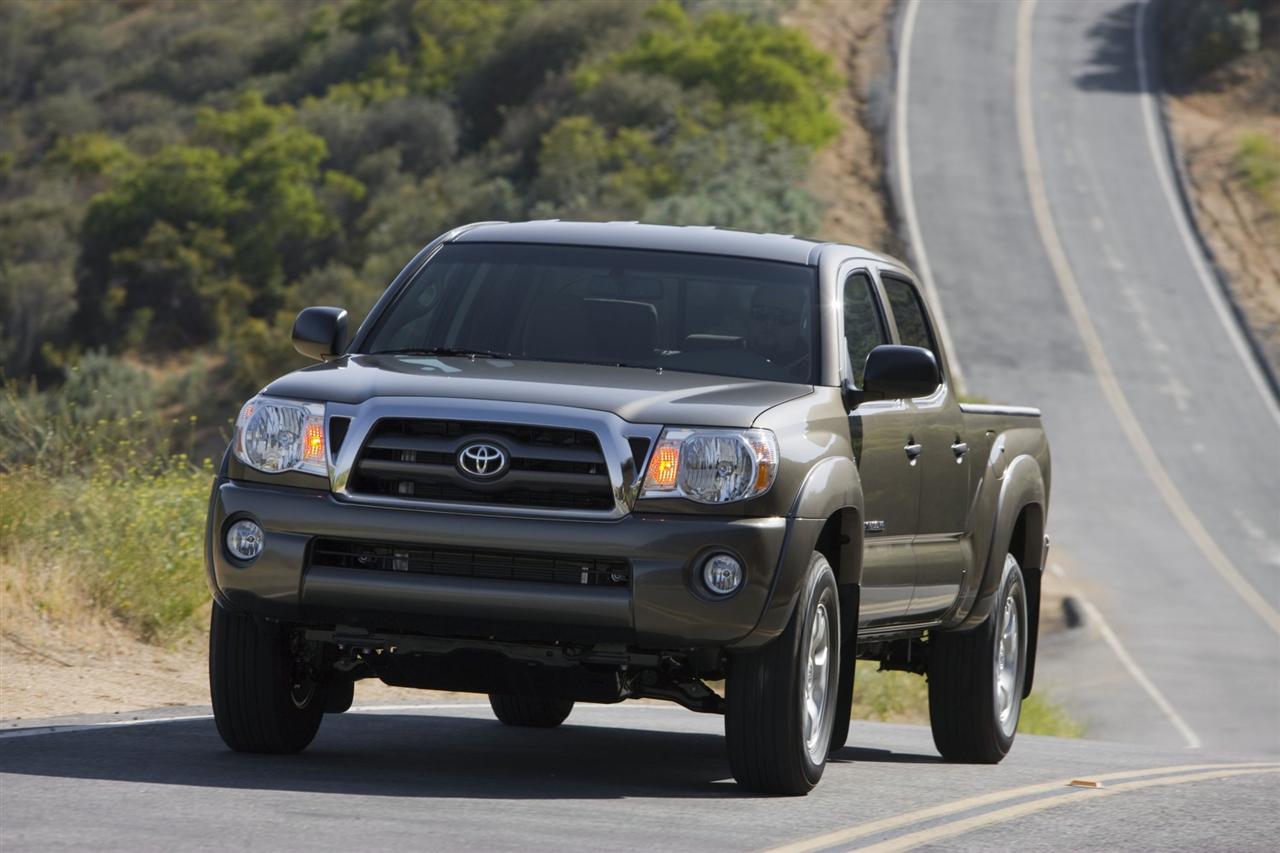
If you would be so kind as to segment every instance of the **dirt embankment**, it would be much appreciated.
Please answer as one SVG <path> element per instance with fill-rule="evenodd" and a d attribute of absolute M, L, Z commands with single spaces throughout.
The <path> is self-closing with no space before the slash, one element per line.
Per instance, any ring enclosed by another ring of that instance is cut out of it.
<path fill-rule="evenodd" d="M 874 126 L 872 102 L 889 69 L 889 31 L 893 0 L 802 0 L 783 18 L 787 24 L 806 33 L 814 45 L 831 55 L 846 84 L 834 101 L 842 126 L 839 138 L 815 157 L 807 188 L 828 207 L 816 238 L 850 243 L 901 255 L 899 242 L 892 225 L 877 130 Z"/>
<path fill-rule="evenodd" d="M 1195 217 L 1215 258 L 1226 275 L 1231 296 L 1270 363 L 1273 375 L 1280 375 L 1280 3 L 1272 3 L 1258 19 L 1261 32 L 1252 46 L 1236 48 L 1234 58 L 1215 63 L 1210 70 L 1197 71 L 1197 53 L 1190 49 L 1185 27 L 1169 25 L 1162 29 L 1162 74 L 1170 90 L 1165 99 L 1171 130 L 1184 165 Z M 1211 43 L 1206 36 L 1191 46 L 1205 50 Z M 1179 7 L 1196 8 L 1192 0 L 1180 0 Z"/>

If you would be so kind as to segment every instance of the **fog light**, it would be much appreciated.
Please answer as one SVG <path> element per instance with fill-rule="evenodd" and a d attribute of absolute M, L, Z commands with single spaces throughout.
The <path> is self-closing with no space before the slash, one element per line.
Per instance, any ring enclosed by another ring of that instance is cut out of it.
<path fill-rule="evenodd" d="M 258 524 L 245 518 L 233 524 L 227 531 L 226 542 L 228 550 L 232 556 L 241 561 L 252 561 L 262 552 L 264 545 L 264 532 Z"/>
<path fill-rule="evenodd" d="M 718 553 L 707 558 L 703 565 L 703 580 L 706 587 L 712 594 L 719 596 L 726 596 L 736 591 L 741 584 L 744 576 L 743 568 L 739 560 L 731 555 L 723 553 Z"/>

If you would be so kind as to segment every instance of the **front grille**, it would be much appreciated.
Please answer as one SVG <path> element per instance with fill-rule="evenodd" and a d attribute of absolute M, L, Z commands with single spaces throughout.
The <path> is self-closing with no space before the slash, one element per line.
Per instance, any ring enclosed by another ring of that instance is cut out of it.
<path fill-rule="evenodd" d="M 627 560 L 557 554 L 535 554 L 415 545 L 390 544 L 355 540 L 318 539 L 313 543 L 309 565 L 315 567 L 392 571 L 443 576 L 626 588 L 630 581 L 630 566 Z"/>
<path fill-rule="evenodd" d="M 472 421 L 383 418 L 374 425 L 356 463 L 349 488 L 351 492 L 435 501 L 559 509 L 609 510 L 614 506 L 613 490 L 600 442 L 594 433 L 582 430 Z M 465 475 L 457 466 L 457 453 L 475 440 L 499 445 L 509 458 L 509 469 L 489 482 Z"/>

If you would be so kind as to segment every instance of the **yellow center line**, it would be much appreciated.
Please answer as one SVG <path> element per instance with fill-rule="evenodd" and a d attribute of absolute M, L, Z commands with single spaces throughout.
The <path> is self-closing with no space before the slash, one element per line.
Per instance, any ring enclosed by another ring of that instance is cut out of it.
<path fill-rule="evenodd" d="M 1016 120 L 1020 149 L 1033 217 L 1059 288 L 1103 392 L 1136 456 L 1169 510 L 1215 571 L 1274 631 L 1280 633 L 1280 614 L 1238 570 L 1201 523 L 1167 472 L 1129 404 L 1113 371 L 1098 332 L 1092 321 L 1052 216 L 1035 138 L 1031 88 L 1031 56 L 1032 22 L 1036 0 L 1023 0 L 1018 9 L 1016 29 L 1015 80 Z"/>
<path fill-rule="evenodd" d="M 1250 775 L 1280 773 L 1280 767 L 1263 768 L 1237 768 L 1135 781 L 1097 789 L 1078 789 L 1066 794 L 1033 800 L 894 838 L 874 845 L 856 848 L 863 853 L 896 853 L 1046 810 L 1069 804 L 1081 804 L 1122 793 L 1148 788 L 1192 783 Z"/>
<path fill-rule="evenodd" d="M 861 824 L 788 844 L 768 851 L 768 853 L 807 853 L 841 845 L 854 840 L 989 805 L 1061 789 L 1069 783 L 1070 779 L 1058 779 L 1053 781 L 1017 787 L 953 801 Z M 1103 782 L 1164 774 L 1177 774 L 1191 771 L 1263 769 L 1280 771 L 1280 764 L 1261 763 L 1232 763 L 1179 765 L 1113 772 L 1099 775 L 1087 774 L 1085 778 Z M 1123 786 L 1117 786 L 1107 790 L 1118 790 Z"/>

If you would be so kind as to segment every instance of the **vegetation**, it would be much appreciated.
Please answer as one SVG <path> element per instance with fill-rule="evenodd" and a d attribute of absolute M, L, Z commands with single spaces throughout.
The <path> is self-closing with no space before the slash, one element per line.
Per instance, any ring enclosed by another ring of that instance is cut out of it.
<path fill-rule="evenodd" d="M 1280 19 L 1280 5 L 1273 0 L 1167 0 L 1159 11 L 1158 27 L 1163 50 L 1162 69 L 1175 77 L 1180 85 L 1193 84 L 1247 55 L 1257 53 L 1263 45 L 1264 19 L 1273 28 Z"/>
<path fill-rule="evenodd" d="M 1258 196 L 1273 217 L 1280 219 L 1280 141 L 1261 132 L 1250 132 L 1241 136 L 1235 164 L 1247 187 Z"/>
<path fill-rule="evenodd" d="M 238 403 L 283 370 L 302 364 L 287 342 L 295 311 L 309 304 L 343 304 L 357 321 L 417 248 L 448 227 L 471 220 L 536 218 L 635 219 L 783 231 L 812 230 L 821 211 L 798 184 L 812 154 L 836 134 L 828 97 L 840 83 L 827 57 L 776 19 L 789 0 L 330 0 L 309 4 L 266 0 L 14 0 L 0 4 L 0 475 L 0 560 L 9 597 L 19 583 L 39 601 L 52 576 L 150 640 L 180 634 L 205 597 L 198 550 L 210 465 L 192 461 L 219 454 Z"/>
<path fill-rule="evenodd" d="M 26 0 L 0 6 L 6 61 L 0 71 L 0 304 L 4 305 L 0 355 L 9 378 L 33 375 L 46 387 L 91 348 L 154 360 L 204 351 L 218 357 L 206 414 L 224 410 L 290 362 L 286 329 L 298 307 L 318 302 L 344 303 L 358 317 L 416 249 L 449 226 L 474 219 L 542 217 L 623 218 L 792 231 L 814 228 L 818 205 L 796 186 L 811 154 L 837 133 L 828 97 L 840 83 L 827 56 L 773 18 L 781 4 L 698 0 L 352 0 L 287 4 L 261 0 L 123 0 L 95 3 Z"/>

